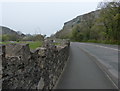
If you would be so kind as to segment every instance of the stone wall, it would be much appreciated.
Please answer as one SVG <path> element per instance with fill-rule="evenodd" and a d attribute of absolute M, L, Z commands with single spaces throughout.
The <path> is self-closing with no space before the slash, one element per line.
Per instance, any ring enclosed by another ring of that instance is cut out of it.
<path fill-rule="evenodd" d="M 48 43 L 42 47 L 35 49 L 37 50 L 31 51 L 28 45 L 29 44 L 9 44 L 5 46 L 4 47 L 2 52 L 5 52 L 5 57 L 3 54 L 2 59 L 2 72 L 3 70 L 2 79 L 2 89 L 51 89 L 55 86 L 56 82 L 61 74 L 61 73 L 63 70 L 65 65 L 68 58 L 69 52 L 69 48 L 68 44 L 60 45 L 56 46 L 51 43 Z"/>

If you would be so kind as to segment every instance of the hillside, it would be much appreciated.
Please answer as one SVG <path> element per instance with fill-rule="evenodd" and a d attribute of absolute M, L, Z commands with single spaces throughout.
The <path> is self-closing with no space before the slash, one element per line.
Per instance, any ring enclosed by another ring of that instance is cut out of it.
<path fill-rule="evenodd" d="M 28 34 L 24 34 L 20 31 L 17 31 L 17 32 L 7 27 L 1 26 L 0 27 L 0 40 L 5 41 L 43 41 L 45 36 L 46 35 L 36 34 L 32 34 L 34 35 Z"/>
<path fill-rule="evenodd" d="M 1 26 L 0 25 L 0 29 L 1 33 L 0 34 L 5 35 L 5 34 L 8 35 L 14 35 L 18 36 L 25 35 L 22 33 L 20 33 L 13 30 L 7 27 Z"/>
<path fill-rule="evenodd" d="M 2 41 L 11 41 L 9 40 L 13 41 L 12 40 L 14 41 L 22 39 L 25 35 L 26 34 L 24 34 L 19 31 L 17 31 L 17 32 L 7 27 L 1 26 L 0 27 L 0 41 L 2 38 Z"/>
<path fill-rule="evenodd" d="M 65 38 L 71 36 L 72 31 L 74 27 L 74 26 L 78 25 L 82 25 L 83 21 L 85 21 L 87 18 L 88 20 L 91 19 L 92 21 L 96 18 L 99 17 L 100 10 L 95 10 L 97 11 L 93 11 L 83 15 L 78 16 L 75 18 L 67 22 L 65 22 L 63 27 L 62 30 L 58 31 L 55 35 L 55 37 L 60 38 Z"/>

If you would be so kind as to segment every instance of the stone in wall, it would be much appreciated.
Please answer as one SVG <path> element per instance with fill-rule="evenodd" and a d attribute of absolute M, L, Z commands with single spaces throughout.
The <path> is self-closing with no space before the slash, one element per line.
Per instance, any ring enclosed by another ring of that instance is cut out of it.
<path fill-rule="evenodd" d="M 6 60 L 5 59 L 5 45 L 0 45 L 0 91 L 2 88 L 2 61 Z"/>
<path fill-rule="evenodd" d="M 27 44 L 21 45 L 22 44 L 14 45 L 12 44 L 12 45 L 7 46 L 6 50 L 7 48 L 8 50 L 8 47 L 11 52 L 6 51 L 6 59 L 2 62 L 3 70 L 3 83 L 2 85 L 3 89 L 35 89 L 37 88 L 37 84 L 39 81 L 41 77 L 41 69 L 40 69 L 38 64 L 40 60 L 36 54 L 35 58 L 30 52 Z M 14 53 L 10 53 L 13 51 L 14 50 Z M 12 47 L 14 46 L 14 48 Z M 25 48 L 27 49 L 24 49 Z"/>
<path fill-rule="evenodd" d="M 5 55 L 5 45 L 0 44 L 0 55 L 6 56 Z"/>
<path fill-rule="evenodd" d="M 28 60 L 30 57 L 30 51 L 29 44 L 7 44 L 6 47 L 6 56 L 9 56 L 7 57 L 12 56 L 18 56 L 25 60 Z"/>
<path fill-rule="evenodd" d="M 41 78 L 38 84 L 37 89 L 43 89 L 44 87 L 44 80 L 41 76 Z"/>

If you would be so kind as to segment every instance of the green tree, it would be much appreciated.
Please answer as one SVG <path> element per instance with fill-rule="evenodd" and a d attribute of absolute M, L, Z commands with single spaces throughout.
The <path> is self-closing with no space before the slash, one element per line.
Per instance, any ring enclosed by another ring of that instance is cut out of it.
<path fill-rule="evenodd" d="M 91 39 L 91 29 L 95 22 L 95 16 L 94 12 L 92 13 L 90 13 L 83 15 L 82 20 L 82 27 L 84 28 L 82 28 L 84 31 L 84 40 L 88 40 Z"/>
<path fill-rule="evenodd" d="M 74 27 L 72 31 L 72 38 L 71 39 L 75 41 L 82 41 L 83 39 L 83 35 L 80 31 L 80 27 L 78 25 Z"/>
<path fill-rule="evenodd" d="M 120 39 L 119 35 L 120 37 L 120 25 L 119 27 L 120 23 L 119 24 L 120 20 L 120 1 L 119 0 L 116 2 L 104 2 L 100 3 L 99 8 L 101 8 L 100 17 L 101 21 L 103 24 L 103 25 L 105 28 L 106 39 L 109 40 L 116 41 Z"/>
<path fill-rule="evenodd" d="M 44 36 L 40 34 L 37 34 L 33 36 L 33 40 L 36 41 L 43 41 L 44 40 Z"/>
<path fill-rule="evenodd" d="M 9 35 L 4 34 L 3 36 L 2 34 L 2 41 L 8 41 L 9 39 Z"/>

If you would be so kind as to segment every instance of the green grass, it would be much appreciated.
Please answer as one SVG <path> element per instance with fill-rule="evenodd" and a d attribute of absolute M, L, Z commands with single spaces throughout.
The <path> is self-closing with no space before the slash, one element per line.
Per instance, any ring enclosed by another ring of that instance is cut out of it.
<path fill-rule="evenodd" d="M 10 42 L 0 42 L 0 44 L 10 44 Z"/>
<path fill-rule="evenodd" d="M 33 49 L 31 50 L 38 48 L 36 47 L 41 47 L 42 45 L 42 41 L 22 41 L 18 42 L 13 42 L 18 44 L 21 43 L 25 43 L 29 44 L 30 49 Z M 0 44 L 12 44 L 12 43 L 8 41 L 9 42 L 0 42 Z"/>
<path fill-rule="evenodd" d="M 52 43 L 55 45 L 60 45 L 62 43 Z"/>
<path fill-rule="evenodd" d="M 80 42 L 92 43 L 98 43 L 107 44 L 116 45 L 120 45 L 120 41 L 116 41 L 106 40 L 98 41 L 100 40 L 88 40 L 86 41 L 82 41 Z"/>
<path fill-rule="evenodd" d="M 36 42 L 30 42 L 29 45 L 30 49 L 36 49 L 38 47 L 42 46 L 42 42 L 38 41 L 34 41 Z"/>

